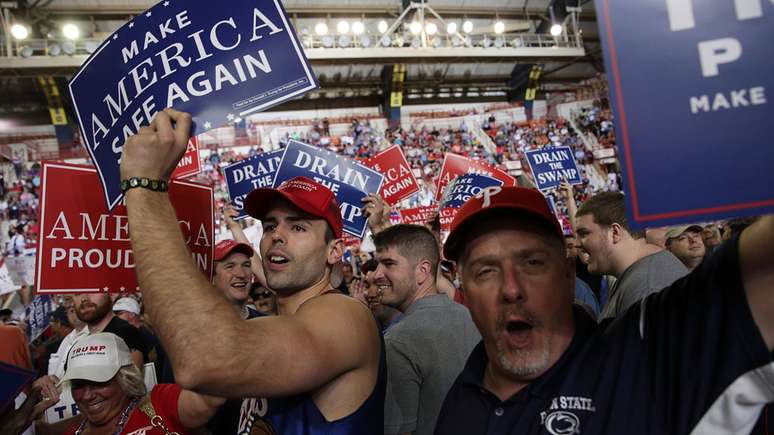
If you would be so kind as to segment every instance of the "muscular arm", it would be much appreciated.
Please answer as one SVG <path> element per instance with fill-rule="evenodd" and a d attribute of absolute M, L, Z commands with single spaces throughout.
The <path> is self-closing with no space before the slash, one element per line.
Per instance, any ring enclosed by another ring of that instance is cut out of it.
<path fill-rule="evenodd" d="M 183 426 L 190 429 L 202 426 L 209 421 L 216 412 L 219 407 L 223 405 L 226 399 L 196 393 L 188 390 L 181 390 L 178 402 L 178 415 Z"/>
<path fill-rule="evenodd" d="M 289 395 L 313 390 L 343 374 L 358 369 L 372 370 L 375 381 L 379 350 L 378 331 L 368 309 L 355 300 L 339 295 L 327 295 L 309 300 L 292 316 L 279 316 L 243 321 L 224 298 L 219 295 L 191 261 L 167 193 L 131 188 L 126 196 L 129 227 L 139 281 L 148 313 L 171 360 L 178 383 L 185 389 L 223 397 L 259 397 Z M 156 131 L 141 130 L 140 134 L 127 140 L 121 164 L 122 177 L 141 176 L 160 178 L 167 177 L 186 148 L 189 133 L 170 132 L 169 116 L 161 112 L 154 121 Z"/>
<path fill-rule="evenodd" d="M 744 286 L 751 311 L 754 319 L 769 350 L 774 352 L 774 214 L 763 217 L 745 230 L 740 236 L 739 247 L 740 264 Z"/>

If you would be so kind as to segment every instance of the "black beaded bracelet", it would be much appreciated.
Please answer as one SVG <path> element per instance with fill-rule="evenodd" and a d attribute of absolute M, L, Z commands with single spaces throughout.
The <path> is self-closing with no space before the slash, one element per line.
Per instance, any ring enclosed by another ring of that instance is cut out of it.
<path fill-rule="evenodd" d="M 129 189 L 141 187 L 147 189 L 154 191 L 162 192 L 166 192 L 168 189 L 168 182 L 163 180 L 155 180 L 143 177 L 133 177 L 121 181 L 121 191 L 124 192 L 128 191 Z"/>

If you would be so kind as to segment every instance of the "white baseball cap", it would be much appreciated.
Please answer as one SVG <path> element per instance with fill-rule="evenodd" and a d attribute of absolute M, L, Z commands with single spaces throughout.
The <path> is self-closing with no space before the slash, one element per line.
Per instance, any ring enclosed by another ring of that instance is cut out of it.
<path fill-rule="evenodd" d="M 75 343 L 68 354 L 67 369 L 60 383 L 75 379 L 83 379 L 96 382 L 106 382 L 113 378 L 122 366 L 133 364 L 130 350 L 124 340 L 112 333 L 98 333 L 85 336 Z"/>
<path fill-rule="evenodd" d="M 114 304 L 112 310 L 115 312 L 121 311 L 125 311 L 140 315 L 140 306 L 138 302 L 134 299 L 130 297 L 124 297 L 117 300 Z"/>

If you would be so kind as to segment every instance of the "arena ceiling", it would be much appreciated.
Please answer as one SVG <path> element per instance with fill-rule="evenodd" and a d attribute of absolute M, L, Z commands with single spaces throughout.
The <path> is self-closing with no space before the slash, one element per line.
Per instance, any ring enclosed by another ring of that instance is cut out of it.
<path fill-rule="evenodd" d="M 579 8 L 577 24 L 582 40 L 579 55 L 558 57 L 547 55 L 521 57 L 513 55 L 503 57 L 467 52 L 441 58 L 417 56 L 401 58 L 341 58 L 309 55 L 322 87 L 320 91 L 310 93 L 301 99 L 281 105 L 281 110 L 317 108 L 371 106 L 383 104 L 384 98 L 384 66 L 399 63 L 406 65 L 406 78 L 404 88 L 404 104 L 426 104 L 489 101 L 506 101 L 519 97 L 512 91 L 525 83 L 516 81 L 526 68 L 536 63 L 544 67 L 539 89 L 544 92 L 574 91 L 584 80 L 603 72 L 600 46 L 593 2 L 588 0 L 431 0 L 426 3 L 446 21 L 460 23 L 470 20 L 474 25 L 471 37 L 496 37 L 491 27 L 496 20 L 504 21 L 507 38 L 546 33 L 550 21 L 549 6 L 555 2 Z M 85 31 L 87 37 L 100 40 L 130 19 L 155 3 L 151 1 L 103 0 L 19 0 L 0 2 L 15 17 L 33 23 L 33 37 L 43 38 L 47 32 L 53 37 L 64 22 L 74 22 Z M 283 0 L 285 6 L 301 39 L 315 37 L 315 25 L 324 20 L 334 34 L 338 20 L 361 21 L 365 26 L 365 33 L 379 38 L 377 23 L 383 20 L 391 24 L 399 17 L 410 1 L 366 0 Z M 24 116 L 28 119 L 47 116 L 47 99 L 39 82 L 39 77 L 52 77 L 63 92 L 65 84 L 77 68 L 77 64 L 63 64 L 61 59 L 49 64 L 27 67 L 17 61 L 9 62 L 0 57 L 0 118 Z"/>

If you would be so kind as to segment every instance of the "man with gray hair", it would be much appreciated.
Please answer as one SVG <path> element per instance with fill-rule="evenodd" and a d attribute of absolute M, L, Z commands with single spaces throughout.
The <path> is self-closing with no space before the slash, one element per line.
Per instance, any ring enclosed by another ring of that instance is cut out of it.
<path fill-rule="evenodd" d="M 584 310 L 573 306 L 574 263 L 565 254 L 561 227 L 539 191 L 515 187 L 493 187 L 470 199 L 458 210 L 444 249 L 445 257 L 457 262 L 468 307 L 483 338 L 447 395 L 434 434 L 599 434 L 695 434 L 750 433 L 765 403 L 774 401 L 772 353 L 774 342 L 774 215 L 763 218 L 720 247 L 687 277 L 638 302 L 615 319 L 607 319 L 598 324 Z"/>

